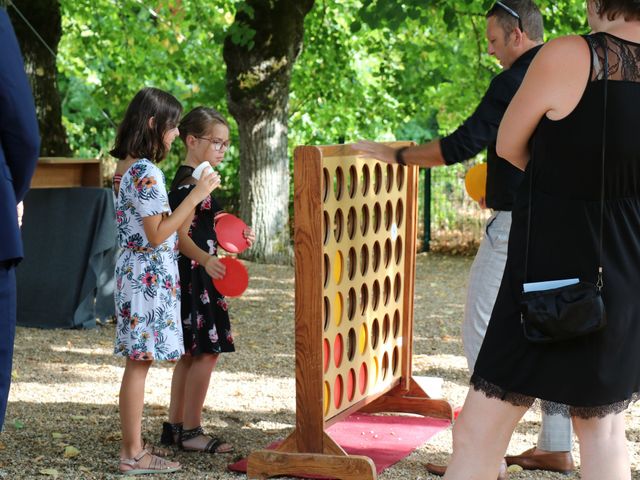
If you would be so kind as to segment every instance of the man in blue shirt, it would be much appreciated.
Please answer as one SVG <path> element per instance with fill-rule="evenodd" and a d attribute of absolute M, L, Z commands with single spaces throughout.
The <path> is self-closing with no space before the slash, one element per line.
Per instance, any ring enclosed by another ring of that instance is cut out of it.
<path fill-rule="evenodd" d="M 443 165 L 447 166 L 470 159 L 486 148 L 487 154 L 487 171 L 486 196 L 479 201 L 483 207 L 491 208 L 493 212 L 486 225 L 485 233 L 470 272 L 462 331 L 463 343 L 469 369 L 472 374 L 500 286 L 506 262 L 512 208 L 516 192 L 524 173 L 496 154 L 496 141 L 498 128 L 506 109 L 519 87 L 530 64 L 543 42 L 543 21 L 538 7 L 530 0 L 505 0 L 496 2 L 487 14 L 487 27 L 488 53 L 497 58 L 504 70 L 494 78 L 474 113 L 452 134 L 422 145 L 397 149 L 373 142 L 359 142 L 356 147 L 368 156 L 387 162 L 421 166 L 429 168 Z M 572 435 L 570 420 L 559 415 L 549 416 L 545 415 L 537 446 L 520 455 L 506 458 L 507 464 L 517 464 L 526 469 L 540 469 L 566 472 L 575 468 L 571 457 Z M 432 473 L 443 475 L 446 468 L 428 463 L 427 468 Z"/>
<path fill-rule="evenodd" d="M 12 359 L 16 320 L 16 288 L 15 267 L 23 256 L 22 243 L 18 221 L 18 205 L 27 193 L 38 158 L 40 142 L 34 102 L 24 69 L 23 59 L 11 24 L 5 9 L 0 7 L 0 220 L 0 430 L 3 426 L 11 379 Z"/>

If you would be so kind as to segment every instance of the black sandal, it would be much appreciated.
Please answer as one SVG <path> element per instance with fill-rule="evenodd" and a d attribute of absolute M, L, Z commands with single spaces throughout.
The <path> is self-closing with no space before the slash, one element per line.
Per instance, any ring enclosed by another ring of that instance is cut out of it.
<path fill-rule="evenodd" d="M 224 454 L 233 452 L 233 446 L 227 450 L 219 451 L 218 448 L 227 442 L 217 437 L 211 437 L 205 433 L 201 426 L 199 426 L 193 429 L 185 430 L 183 429 L 180 435 L 180 448 L 185 451 L 196 451 L 215 454 Z M 211 438 L 204 448 L 193 448 L 184 446 L 184 442 L 200 436 L 208 436 Z"/>
<path fill-rule="evenodd" d="M 163 445 L 167 446 L 174 445 L 180 445 L 180 440 L 183 429 L 183 424 L 181 423 L 172 424 L 168 422 L 163 422 L 162 431 L 160 442 Z"/>

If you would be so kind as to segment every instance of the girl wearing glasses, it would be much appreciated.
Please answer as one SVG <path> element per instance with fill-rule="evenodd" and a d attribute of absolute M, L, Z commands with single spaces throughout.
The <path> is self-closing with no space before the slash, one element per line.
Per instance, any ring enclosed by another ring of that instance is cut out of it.
<path fill-rule="evenodd" d="M 212 279 L 221 279 L 225 273 L 225 266 L 217 258 L 217 242 L 214 224 L 216 217 L 224 211 L 213 197 L 209 196 L 194 209 L 193 216 L 178 229 L 180 256 L 178 260 L 182 293 L 181 315 L 184 338 L 185 354 L 176 365 L 172 381 L 169 421 L 164 423 L 161 440 L 164 445 L 176 444 L 184 450 L 212 453 L 229 453 L 234 449 L 231 445 L 218 438 L 207 435 L 201 427 L 202 412 L 212 372 L 221 352 L 231 352 L 235 350 L 226 300 L 214 287 Z M 186 147 L 186 158 L 176 173 L 169 196 L 172 208 L 179 206 L 194 188 L 196 181 L 192 175 L 196 167 L 206 161 L 213 168 L 220 164 L 229 145 L 229 128 L 225 119 L 214 108 L 198 107 L 186 114 L 180 124 L 180 136 Z M 248 227 L 243 234 L 250 246 L 255 238 L 252 230 Z"/>

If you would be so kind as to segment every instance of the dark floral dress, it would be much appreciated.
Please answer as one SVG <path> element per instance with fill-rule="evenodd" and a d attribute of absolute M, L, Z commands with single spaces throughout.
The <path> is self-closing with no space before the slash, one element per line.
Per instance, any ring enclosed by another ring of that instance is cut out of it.
<path fill-rule="evenodd" d="M 181 315 L 184 338 L 185 352 L 192 355 L 207 353 L 212 354 L 235 351 L 229 317 L 227 300 L 216 289 L 205 268 L 192 259 L 180 254 L 178 261 L 180 280 L 182 290 Z M 197 246 L 212 255 L 216 255 L 218 246 L 214 225 L 214 217 L 223 211 L 219 204 L 213 197 L 209 196 L 196 207 L 189 235 Z M 172 183 L 169 198 L 171 208 L 175 210 L 195 186 L 191 174 L 194 169 L 187 166 L 180 166 Z"/>

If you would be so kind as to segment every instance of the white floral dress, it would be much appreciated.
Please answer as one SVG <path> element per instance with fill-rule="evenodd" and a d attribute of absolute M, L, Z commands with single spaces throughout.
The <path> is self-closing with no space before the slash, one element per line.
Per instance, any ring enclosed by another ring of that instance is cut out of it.
<path fill-rule="evenodd" d="M 183 335 L 180 317 L 180 291 L 177 261 L 177 233 L 173 234 L 159 246 L 155 248 L 151 246 L 145 234 L 142 221 L 144 217 L 171 212 L 162 171 L 148 159 L 137 160 L 122 176 L 118 193 L 114 189 L 117 230 L 117 243 L 121 250 L 116 264 L 115 275 L 116 282 L 115 301 L 117 321 L 114 354 L 137 360 L 178 360 L 184 353 Z"/>

